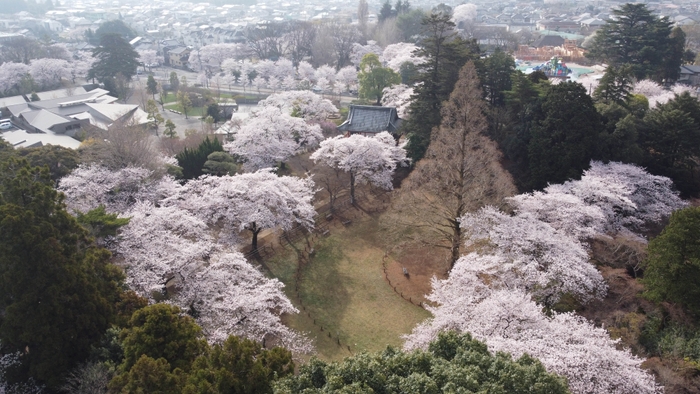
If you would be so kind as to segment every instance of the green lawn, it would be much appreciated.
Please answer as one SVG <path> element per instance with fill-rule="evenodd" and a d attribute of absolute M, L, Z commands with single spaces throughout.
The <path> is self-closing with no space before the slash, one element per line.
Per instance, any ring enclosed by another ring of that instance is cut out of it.
<path fill-rule="evenodd" d="M 187 114 L 188 117 L 200 117 L 204 116 L 205 113 L 206 115 L 206 107 L 193 107 L 188 109 Z M 182 107 L 179 103 L 175 103 L 173 104 L 166 104 L 165 106 L 166 110 L 169 109 L 175 110 L 184 114 L 184 110 L 183 112 Z"/>
<path fill-rule="evenodd" d="M 400 346 L 402 342 L 401 335 L 409 333 L 413 327 L 430 316 L 428 312 L 405 301 L 396 294 L 383 278 L 382 263 L 384 251 L 373 244 L 373 234 L 378 226 L 369 218 L 348 228 L 333 228 L 329 237 L 319 239 L 315 246 L 316 253 L 310 264 L 304 268 L 299 293 L 306 311 L 302 310 L 295 293 L 293 279 L 296 257 L 294 253 L 277 256 L 266 263 L 276 277 L 285 283 L 287 293 L 302 313 L 286 317 L 286 322 L 293 328 L 310 334 L 315 341 L 319 357 L 326 360 L 339 360 L 349 355 L 346 345 L 350 345 L 352 352 L 382 350 L 388 345 Z M 328 338 L 328 331 L 332 333 L 333 339 Z M 336 344 L 339 336 L 342 346 Z M 325 330 L 320 332 L 319 325 Z M 315 318 L 317 325 L 312 324 Z"/>

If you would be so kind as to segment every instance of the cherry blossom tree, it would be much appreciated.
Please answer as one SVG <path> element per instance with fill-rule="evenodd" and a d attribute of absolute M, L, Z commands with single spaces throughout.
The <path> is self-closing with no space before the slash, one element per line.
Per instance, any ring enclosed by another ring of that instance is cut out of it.
<path fill-rule="evenodd" d="M 138 51 L 140 60 L 142 64 L 150 69 L 153 65 L 162 63 L 160 58 L 157 54 L 156 50 L 149 49 L 145 50 Z"/>
<path fill-rule="evenodd" d="M 294 90 L 298 87 L 298 82 L 292 74 L 285 76 L 283 80 L 282 81 L 282 87 L 287 90 Z"/>
<path fill-rule="evenodd" d="M 30 73 L 38 85 L 44 88 L 50 88 L 60 85 L 61 79 L 70 75 L 69 68 L 69 63 L 65 60 L 60 59 L 42 58 L 42 59 L 33 59 L 30 64 Z"/>
<path fill-rule="evenodd" d="M 641 369 L 642 360 L 626 350 L 617 350 L 618 341 L 612 340 L 604 329 L 595 327 L 584 319 L 571 313 L 544 315 L 541 307 L 531 300 L 529 295 L 521 290 L 505 289 L 490 290 L 483 280 L 464 268 L 474 260 L 463 259 L 458 262 L 448 279 L 443 281 L 433 280 L 433 291 L 429 297 L 431 301 L 438 303 L 439 307 L 428 307 L 434 317 L 418 326 L 408 337 L 405 345 L 407 349 L 423 348 L 443 330 L 455 330 L 459 332 L 469 332 L 477 339 L 485 342 L 490 350 L 510 353 L 516 358 L 526 353 L 540 360 L 549 372 L 559 373 L 567 378 L 571 391 L 577 394 L 600 393 L 663 393 L 662 387 L 657 386 L 652 375 Z"/>
<path fill-rule="evenodd" d="M 383 106 L 396 108 L 399 118 L 406 119 L 409 115 L 409 106 L 411 103 L 411 98 L 413 95 L 413 88 L 403 84 L 398 84 L 383 89 L 382 98 L 381 102 Z"/>
<path fill-rule="evenodd" d="M 300 61 L 297 67 L 297 73 L 300 79 L 310 81 L 308 82 L 313 83 L 316 81 L 315 76 L 315 70 L 311 64 L 305 61 Z"/>
<path fill-rule="evenodd" d="M 583 200 L 574 195 L 558 191 L 552 189 L 545 192 L 536 191 L 507 198 L 508 202 L 514 209 L 517 215 L 530 216 L 537 220 L 548 224 L 555 229 L 571 236 L 583 242 L 603 233 L 606 227 L 607 219 L 599 207 L 586 204 Z"/>
<path fill-rule="evenodd" d="M 270 89 L 274 92 L 278 90 L 280 88 L 281 84 L 281 80 L 275 76 L 271 76 L 268 80 L 267 86 Z"/>
<path fill-rule="evenodd" d="M 234 72 L 242 70 L 241 69 L 241 64 L 235 59 L 229 58 L 222 61 L 221 66 L 222 71 L 223 71 L 228 75 L 233 75 Z"/>
<path fill-rule="evenodd" d="M 284 286 L 279 280 L 267 278 L 244 259 L 243 254 L 235 252 L 213 254 L 205 267 L 191 273 L 185 280 L 191 282 L 177 297 L 183 307 L 190 305 L 199 313 L 197 320 L 211 341 L 222 342 L 231 335 L 243 336 L 263 343 L 267 340 L 279 340 L 283 346 L 296 353 L 308 353 L 312 351 L 312 345 L 307 338 L 284 325 L 279 317 L 283 314 L 290 314 L 299 312 L 291 303 L 282 290 Z"/>
<path fill-rule="evenodd" d="M 46 47 L 46 57 L 57 59 L 63 59 L 61 60 L 71 61 L 71 52 L 68 48 L 67 43 L 55 43 Z"/>
<path fill-rule="evenodd" d="M 655 82 L 651 80 L 646 79 L 635 82 L 631 93 L 643 95 L 647 97 L 657 96 L 662 94 L 667 91 L 662 86 Z"/>
<path fill-rule="evenodd" d="M 668 89 L 667 89 L 653 81 L 649 80 L 640 80 L 635 83 L 632 90 L 632 93 L 646 96 L 649 102 L 649 107 L 653 108 L 660 104 L 664 104 L 673 99 L 675 96 L 687 91 L 692 94 L 696 93 L 689 86 L 683 85 L 675 85 Z"/>
<path fill-rule="evenodd" d="M 30 67 L 22 63 L 6 62 L 0 65 L 0 94 L 5 95 L 10 95 L 15 90 L 19 90 L 20 84 L 22 80 L 30 71 Z"/>
<path fill-rule="evenodd" d="M 407 62 L 417 65 L 423 64 L 426 59 L 415 54 L 418 48 L 414 43 L 400 43 L 388 45 L 383 52 L 383 59 L 386 66 L 399 73 L 401 65 Z"/>
<path fill-rule="evenodd" d="M 397 164 L 404 166 L 410 162 L 403 147 L 396 146 L 394 138 L 387 132 L 383 132 L 374 137 L 367 137 L 357 134 L 347 137 L 341 136 L 327 139 L 321 143 L 320 148 L 313 153 L 310 158 L 317 163 L 321 163 L 329 167 L 347 172 L 350 176 L 350 193 L 351 203 L 355 203 L 355 184 L 367 182 L 387 190 L 392 190 L 392 177 Z"/>
<path fill-rule="evenodd" d="M 576 80 L 576 82 L 581 84 L 586 90 L 588 94 L 592 96 L 596 90 L 600 82 L 601 75 L 585 74 L 587 75 L 579 76 Z M 553 84 L 557 84 L 560 82 L 559 79 L 554 78 L 549 81 Z"/>
<path fill-rule="evenodd" d="M 357 89 L 358 84 L 358 80 L 357 71 L 355 67 L 351 66 L 347 66 L 342 68 L 336 73 L 335 80 L 337 85 L 343 88 L 343 91 L 348 91 L 352 89 Z"/>
<path fill-rule="evenodd" d="M 197 320 L 210 341 L 222 342 L 230 335 L 238 335 L 262 342 L 267 338 L 275 338 L 294 351 L 308 352 L 311 346 L 306 339 L 283 325 L 280 319 L 281 313 L 298 313 L 281 290 L 283 286 L 277 279 L 268 279 L 246 261 L 240 253 L 227 251 L 214 243 L 205 223 L 199 218 L 187 211 L 174 206 L 155 207 L 150 203 L 138 203 L 129 211 L 130 223 L 122 229 L 116 249 L 126 273 L 129 286 L 141 295 L 156 301 L 164 298 L 197 316 Z"/>
<path fill-rule="evenodd" d="M 459 28 L 460 23 L 464 23 L 472 21 L 476 18 L 477 14 L 477 6 L 474 4 L 468 3 L 466 4 L 462 4 L 455 7 L 452 14 L 452 20 Z"/>
<path fill-rule="evenodd" d="M 327 92 L 332 89 L 332 85 L 329 80 L 324 77 L 319 77 L 321 78 L 317 78 L 316 85 L 320 92 Z"/>
<path fill-rule="evenodd" d="M 624 393 L 656 393 L 661 391 L 651 375 L 639 368 L 642 360 L 618 348 L 618 341 L 612 340 L 604 329 L 595 327 L 580 316 L 569 313 L 543 313 L 542 305 L 551 305 L 563 294 L 572 295 L 582 303 L 605 295 L 606 286 L 597 270 L 589 261 L 583 241 L 603 232 L 641 231 L 647 223 L 658 221 L 684 205 L 667 178 L 650 175 L 640 167 L 614 162 L 606 164 L 594 161 L 581 179 L 547 187 L 543 192 L 522 195 L 507 199 L 514 209 L 514 215 L 508 215 L 491 207 L 463 216 L 459 221 L 467 236 L 467 246 L 471 253 L 458 259 L 447 280 L 433 280 L 432 293 L 427 297 L 438 306 L 427 308 L 434 314 L 432 318 L 418 326 L 407 338 L 406 348 L 425 347 L 441 330 L 454 330 L 471 333 L 494 350 L 507 352 L 516 357 L 525 353 L 540 359 L 548 370 L 566 376 L 573 393 L 611 392 Z"/>
<path fill-rule="evenodd" d="M 280 79 L 283 79 L 288 76 L 293 76 L 297 73 L 291 60 L 284 58 L 279 58 L 275 63 L 274 76 Z"/>
<path fill-rule="evenodd" d="M 326 119 L 330 115 L 338 112 L 338 109 L 327 99 L 322 98 L 321 96 L 309 91 L 304 91 L 297 90 L 272 94 L 265 99 L 259 102 L 257 106 L 266 107 L 276 107 L 291 115 L 291 113 L 308 121 L 321 121 Z"/>
<path fill-rule="evenodd" d="M 267 81 L 266 80 L 262 75 L 257 75 L 252 82 L 252 85 L 255 86 L 258 91 L 258 95 L 260 93 L 260 89 L 265 87 L 267 85 Z"/>
<path fill-rule="evenodd" d="M 224 231 L 231 232 L 247 230 L 251 232 L 253 250 L 257 250 L 257 236 L 263 229 L 280 228 L 287 230 L 296 224 L 309 228 L 313 227 L 313 218 L 316 214 L 312 204 L 313 192 L 313 182 L 309 179 L 286 176 L 279 177 L 268 168 L 252 173 L 230 176 L 204 176 L 188 182 L 178 194 L 166 200 L 166 205 L 175 205 L 191 211 L 210 225 L 221 225 Z"/>
<path fill-rule="evenodd" d="M 233 43 L 223 43 L 221 44 L 212 44 L 201 47 L 199 50 L 192 51 L 189 58 L 189 65 L 196 71 L 200 71 L 206 66 L 211 66 L 217 68 L 221 67 L 222 62 L 227 59 L 240 59 L 246 57 L 249 53 L 249 51 L 245 45 Z"/>
<path fill-rule="evenodd" d="M 658 222 L 663 218 L 668 217 L 675 210 L 687 206 L 673 189 L 673 183 L 669 178 L 651 175 L 641 168 L 633 165 L 616 162 L 605 164 L 592 160 L 590 169 L 586 170 L 580 180 L 568 181 L 561 185 L 550 185 L 545 189 L 545 193 L 553 193 L 557 192 L 575 195 L 587 204 L 599 207 L 605 216 L 606 220 L 605 230 L 609 232 L 616 232 L 624 230 L 638 233 L 645 230 L 645 225 L 654 222 Z"/>
<path fill-rule="evenodd" d="M 255 64 L 255 69 L 258 73 L 258 75 L 266 79 L 276 74 L 276 66 L 274 62 L 270 60 L 264 59 L 266 60 L 262 60 Z"/>
<path fill-rule="evenodd" d="M 358 43 L 354 43 L 352 46 L 352 50 L 350 56 L 351 63 L 356 67 L 359 67 L 361 61 L 364 56 L 370 53 L 376 54 L 381 61 L 383 49 L 374 41 L 369 40 L 366 45 L 362 45 Z"/>
<path fill-rule="evenodd" d="M 477 250 L 480 255 L 472 254 L 461 258 L 474 260 L 470 266 L 477 274 L 490 276 L 492 288 L 520 289 L 530 293 L 537 301 L 546 305 L 555 304 L 563 294 L 569 294 L 582 303 L 601 298 L 606 294 L 607 288 L 602 277 L 595 267 L 589 263 L 587 250 L 577 239 L 527 214 L 511 216 L 503 213 L 492 207 L 485 207 L 475 213 L 467 213 L 460 220 L 463 231 L 467 235 L 465 244 L 468 250 Z M 484 260 L 480 259 L 481 255 L 489 255 L 494 258 Z"/>
<path fill-rule="evenodd" d="M 92 68 L 93 64 L 96 60 L 92 55 L 91 52 L 85 51 L 81 51 L 76 54 L 77 58 L 73 59 L 72 63 L 70 65 L 70 71 L 71 77 L 74 83 L 75 83 L 76 78 L 86 78 L 90 69 Z"/>
<path fill-rule="evenodd" d="M 176 192 L 180 185 L 170 176 L 158 178 L 152 170 L 136 167 L 127 167 L 119 170 L 115 170 L 96 164 L 80 165 L 70 174 L 61 179 L 58 189 L 66 195 L 66 204 L 72 211 L 87 212 L 104 204 L 107 211 L 113 213 L 124 213 L 135 203 L 141 201 L 155 202 Z"/>
<path fill-rule="evenodd" d="M 336 71 L 333 67 L 326 65 L 322 65 L 315 70 L 315 79 L 318 80 L 321 78 L 324 78 L 330 82 L 328 83 L 333 83 L 335 80 L 336 75 Z"/>
<path fill-rule="evenodd" d="M 278 108 L 273 106 L 266 106 L 255 110 L 247 121 L 234 135 L 234 139 L 223 147 L 231 153 L 243 157 L 245 161 L 244 168 L 249 171 L 272 166 L 308 149 L 317 146 L 323 138 L 320 126 L 306 123 L 303 119 L 294 117 Z"/>

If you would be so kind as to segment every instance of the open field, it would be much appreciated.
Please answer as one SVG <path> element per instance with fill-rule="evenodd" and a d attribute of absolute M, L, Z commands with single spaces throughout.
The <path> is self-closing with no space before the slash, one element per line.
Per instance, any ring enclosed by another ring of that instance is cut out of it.
<path fill-rule="evenodd" d="M 331 236 L 320 237 L 314 246 L 314 256 L 302 269 L 298 292 L 295 291 L 294 276 L 297 262 L 296 255 L 288 245 L 289 253 L 279 254 L 265 263 L 273 274 L 287 285 L 285 291 L 301 311 L 299 315 L 292 315 L 285 318 L 290 327 L 310 334 L 316 344 L 319 357 L 326 360 L 338 360 L 358 351 L 376 351 L 384 349 L 387 345 L 400 346 L 402 342 L 401 336 L 410 332 L 414 326 L 430 316 L 427 311 L 401 298 L 383 277 L 382 262 L 385 252 L 373 242 L 377 226 L 373 218 L 366 217 L 349 227 L 336 226 L 331 229 Z"/>

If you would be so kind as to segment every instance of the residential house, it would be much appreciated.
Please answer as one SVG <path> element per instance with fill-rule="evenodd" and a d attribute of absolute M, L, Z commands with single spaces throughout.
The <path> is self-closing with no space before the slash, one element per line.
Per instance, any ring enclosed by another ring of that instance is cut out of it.
<path fill-rule="evenodd" d="M 678 81 L 684 83 L 695 86 L 700 86 L 700 65 L 682 65 L 680 71 L 680 76 Z"/>
<path fill-rule="evenodd" d="M 170 49 L 164 49 L 164 54 L 165 64 L 174 67 L 186 68 L 188 64 L 188 61 L 191 50 L 189 47 L 180 46 Z"/>

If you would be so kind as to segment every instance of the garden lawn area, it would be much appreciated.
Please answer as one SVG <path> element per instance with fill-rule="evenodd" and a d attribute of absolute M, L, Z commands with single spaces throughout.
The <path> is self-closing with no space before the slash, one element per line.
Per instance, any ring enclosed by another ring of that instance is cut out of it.
<path fill-rule="evenodd" d="M 187 114 L 188 117 L 203 117 L 206 112 L 206 107 L 193 107 L 188 109 Z M 174 110 L 180 112 L 184 115 L 184 111 L 182 110 L 182 106 L 178 103 L 173 104 L 167 104 L 164 106 L 166 110 L 169 109 Z"/>
<path fill-rule="evenodd" d="M 288 316 L 284 321 L 294 329 L 307 333 L 314 339 L 319 359 L 337 361 L 349 355 L 348 344 L 353 354 L 359 351 L 381 351 L 388 345 L 399 347 L 403 342 L 401 335 L 410 333 L 414 326 L 431 316 L 428 312 L 402 299 L 384 279 L 382 268 L 383 250 L 373 243 L 378 227 L 373 219 L 367 218 L 346 228 L 332 227 L 330 236 L 326 238 L 320 237 L 314 247 L 316 252 L 310 263 L 304 267 L 298 291 L 306 311 L 302 309 L 295 292 L 293 276 L 297 256 L 292 252 L 277 256 L 266 262 L 273 274 L 286 284 L 285 291 L 302 313 Z M 342 346 L 337 343 L 338 336 Z M 333 338 L 328 337 L 329 330 Z"/>

